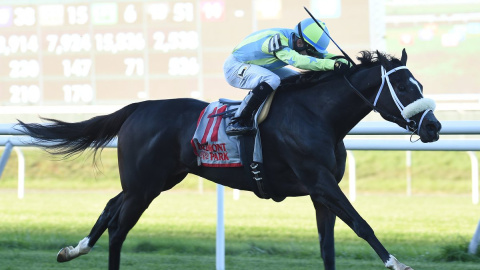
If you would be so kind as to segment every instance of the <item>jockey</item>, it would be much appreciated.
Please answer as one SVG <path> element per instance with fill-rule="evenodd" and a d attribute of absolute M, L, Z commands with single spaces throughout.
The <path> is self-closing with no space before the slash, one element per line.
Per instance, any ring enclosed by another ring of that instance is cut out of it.
<path fill-rule="evenodd" d="M 345 59 L 334 60 L 330 59 L 336 55 L 329 54 L 326 49 L 330 42 L 329 38 L 313 19 L 309 18 L 298 23 L 294 29 L 274 28 L 258 31 L 249 35 L 236 47 L 224 64 L 224 74 L 227 81 L 231 86 L 243 89 L 252 89 L 251 93 L 244 100 L 239 109 L 243 108 L 240 114 L 233 118 L 226 130 L 227 135 L 234 136 L 256 132 L 252 119 L 253 114 L 270 94 L 278 87 L 282 79 L 299 73 L 285 66 L 290 65 L 300 69 L 308 70 L 327 71 L 332 70 L 340 74 L 346 73 L 350 68 Z M 325 23 L 320 22 L 324 30 L 329 33 Z"/>

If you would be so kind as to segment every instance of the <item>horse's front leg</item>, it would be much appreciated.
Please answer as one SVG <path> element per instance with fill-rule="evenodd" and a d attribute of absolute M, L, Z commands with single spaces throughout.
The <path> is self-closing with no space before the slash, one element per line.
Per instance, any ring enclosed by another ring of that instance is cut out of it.
<path fill-rule="evenodd" d="M 313 200 L 313 204 L 316 211 L 316 221 L 319 238 L 321 254 L 324 264 L 324 270 L 335 270 L 335 256 L 334 233 L 334 229 L 336 217 L 326 206 Z M 343 141 L 340 141 L 335 149 L 335 156 L 336 164 L 334 172 L 335 178 L 338 184 L 342 180 L 345 170 L 347 153 Z"/>
<path fill-rule="evenodd" d="M 323 204 L 350 227 L 359 237 L 367 241 L 383 262 L 387 268 L 394 270 L 411 270 L 413 269 L 397 261 L 385 248 L 376 237 L 373 230 L 370 226 L 358 213 L 351 204 L 338 185 L 333 173 L 324 167 L 309 166 L 309 162 L 305 162 L 300 170 L 296 171 L 308 189 L 312 200 L 316 203 Z"/>
<path fill-rule="evenodd" d="M 321 256 L 323 260 L 325 270 L 335 270 L 335 257 L 334 234 L 334 229 L 336 217 L 331 211 L 322 204 L 314 201 L 313 202 L 316 212 L 316 217 L 317 227 L 320 245 Z"/>

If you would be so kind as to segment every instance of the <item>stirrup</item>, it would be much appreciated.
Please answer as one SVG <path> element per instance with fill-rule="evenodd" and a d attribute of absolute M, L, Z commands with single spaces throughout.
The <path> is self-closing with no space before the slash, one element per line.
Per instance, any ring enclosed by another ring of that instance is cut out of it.
<path fill-rule="evenodd" d="M 227 126 L 226 130 L 226 134 L 229 136 L 248 135 L 252 135 L 256 133 L 256 128 L 253 126 L 244 125 L 243 120 L 244 119 L 239 118 L 237 119 L 232 119 L 232 122 Z"/>

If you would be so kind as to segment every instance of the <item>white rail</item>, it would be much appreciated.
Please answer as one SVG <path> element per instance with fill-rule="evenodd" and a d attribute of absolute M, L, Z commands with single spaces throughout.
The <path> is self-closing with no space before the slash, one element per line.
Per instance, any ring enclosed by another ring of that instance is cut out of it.
<path fill-rule="evenodd" d="M 361 122 L 350 131 L 348 135 L 406 135 L 411 134 L 405 130 L 401 128 L 397 125 L 389 122 Z M 442 129 L 440 134 L 445 135 L 461 135 L 480 134 L 480 121 L 442 121 Z M 22 135 L 21 131 L 15 129 L 15 124 L 8 123 L 6 124 L 0 124 L 0 135 Z"/>

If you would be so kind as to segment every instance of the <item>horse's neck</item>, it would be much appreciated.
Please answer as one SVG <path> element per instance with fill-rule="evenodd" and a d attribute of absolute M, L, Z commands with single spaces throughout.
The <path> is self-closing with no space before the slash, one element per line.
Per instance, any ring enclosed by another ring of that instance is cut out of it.
<path fill-rule="evenodd" d="M 334 133 L 335 137 L 339 140 L 343 139 L 353 127 L 365 117 L 372 110 L 366 102 L 361 99 L 347 83 L 342 77 L 337 79 L 325 82 L 303 89 L 290 89 L 277 93 L 272 108 L 272 114 L 278 114 L 279 116 L 266 119 L 264 127 L 267 129 L 276 130 L 279 126 L 284 127 L 290 132 L 292 126 L 296 126 L 300 123 L 319 127 L 324 130 Z M 359 71 L 350 77 L 351 82 L 367 99 L 372 100 L 380 84 L 380 67 L 376 67 Z"/>
<path fill-rule="evenodd" d="M 332 114 L 332 126 L 334 126 L 335 132 L 338 136 L 342 138 L 347 135 L 349 131 L 371 112 L 373 110 L 368 103 L 364 101 L 346 81 L 341 84 L 346 86 L 344 87 L 337 87 L 342 97 L 338 102 L 337 111 Z M 349 77 L 349 80 L 352 86 L 356 88 L 364 97 L 372 103 L 381 82 L 381 67 L 379 66 L 361 70 Z M 337 124 L 334 122 L 339 122 L 343 124 Z"/>

